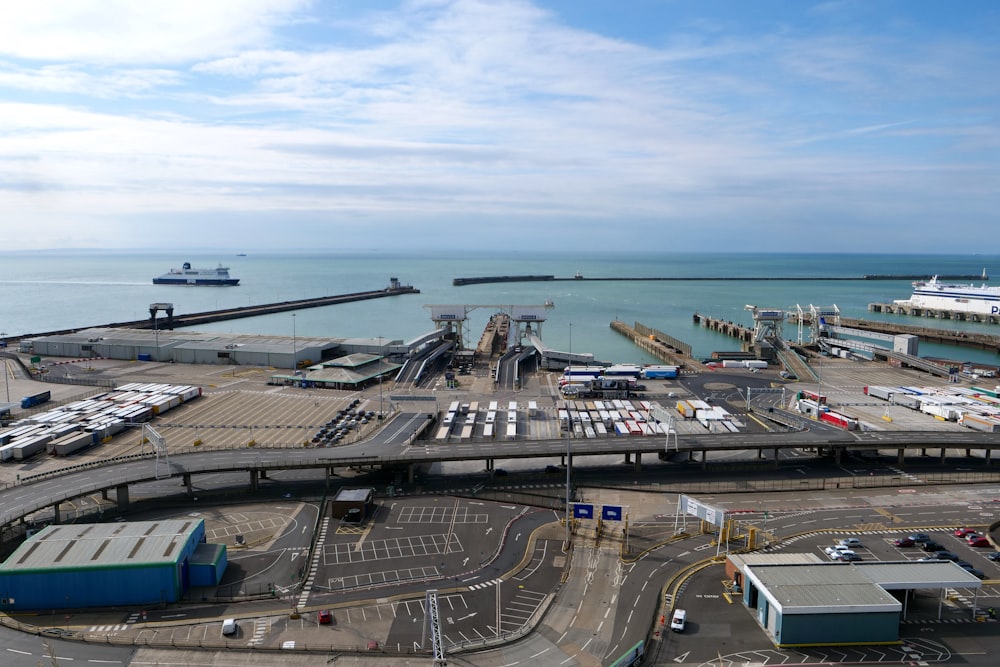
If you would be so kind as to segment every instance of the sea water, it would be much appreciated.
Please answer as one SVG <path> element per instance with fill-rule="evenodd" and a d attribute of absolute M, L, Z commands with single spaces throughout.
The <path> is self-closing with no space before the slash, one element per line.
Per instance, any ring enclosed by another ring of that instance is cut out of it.
<path fill-rule="evenodd" d="M 554 304 L 541 327 L 542 339 L 552 348 L 592 353 L 598 361 L 657 363 L 609 326 L 612 320 L 645 324 L 690 344 L 696 357 L 708 357 L 712 351 L 740 349 L 737 341 L 693 323 L 695 313 L 753 326 L 746 305 L 794 311 L 798 307 L 837 305 L 844 316 L 1000 334 L 1000 326 L 868 313 L 868 303 L 910 298 L 911 280 L 862 280 L 865 274 L 918 275 L 1000 273 L 1000 256 L 981 255 L 614 253 L 599 252 L 568 254 L 531 252 L 497 255 L 481 252 L 413 256 L 397 252 L 293 252 L 273 253 L 126 251 L 0 252 L 0 336 L 15 336 L 148 318 L 150 303 L 173 303 L 177 315 L 228 308 L 386 288 L 392 277 L 421 291 L 417 293 L 202 325 L 197 330 L 304 337 L 411 339 L 434 329 L 428 305 L 465 305 L 469 314 L 463 333 L 468 346 L 474 346 L 491 314 L 518 305 Z M 224 265 L 241 281 L 238 287 L 200 287 L 153 285 L 151 279 L 188 261 L 197 269 Z M 783 278 L 779 280 L 600 281 L 578 280 L 452 285 L 454 277 L 548 274 L 561 278 L 583 277 Z M 920 355 L 998 364 L 1000 357 L 996 353 L 922 343 Z M 786 325 L 785 337 L 797 341 L 797 328 Z M 816 280 L 827 276 L 849 280 Z"/>

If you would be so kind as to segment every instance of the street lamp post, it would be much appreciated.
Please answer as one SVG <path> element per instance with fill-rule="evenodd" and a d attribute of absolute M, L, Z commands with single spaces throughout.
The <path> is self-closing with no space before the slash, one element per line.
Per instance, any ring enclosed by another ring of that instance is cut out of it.
<path fill-rule="evenodd" d="M 568 553 L 570 548 L 571 538 L 571 530 L 570 526 L 571 518 L 571 501 L 570 497 L 571 481 L 571 463 L 572 461 L 571 444 L 574 426 L 571 411 L 567 411 L 568 421 L 566 456 L 566 484 L 565 495 L 566 509 L 565 513 L 566 535 L 565 539 L 564 550 Z M 569 323 L 569 366 L 572 367 L 572 323 Z"/>
<path fill-rule="evenodd" d="M 296 350 L 297 347 L 296 342 L 296 313 L 292 313 L 293 323 L 293 338 L 292 361 L 292 365 L 293 377 L 297 369 L 297 365 Z"/>
<path fill-rule="evenodd" d="M 378 337 L 379 343 L 379 353 L 380 357 L 379 361 L 380 365 L 379 370 L 379 410 L 378 419 L 380 422 L 383 418 L 383 401 L 382 382 L 383 368 L 382 366 L 384 357 L 382 341 L 384 337 L 380 336 Z"/>

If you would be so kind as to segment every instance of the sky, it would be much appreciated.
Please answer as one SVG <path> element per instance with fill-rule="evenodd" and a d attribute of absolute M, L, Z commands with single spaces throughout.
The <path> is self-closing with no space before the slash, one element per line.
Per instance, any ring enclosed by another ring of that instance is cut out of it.
<path fill-rule="evenodd" d="M 926 0 L 754 0 L 537 0 L 171 0 L 13 0 L 0 4 L 0 244 L 7 250 L 63 248 L 163 248 L 460 250 L 465 248 L 659 251 L 996 252 L 1000 187 L 1000 4 L 989 2 L 944 3 Z"/>

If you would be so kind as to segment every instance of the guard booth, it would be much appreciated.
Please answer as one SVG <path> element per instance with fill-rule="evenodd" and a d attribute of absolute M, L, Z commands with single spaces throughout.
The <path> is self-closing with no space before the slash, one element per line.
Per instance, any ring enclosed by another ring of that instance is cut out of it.
<path fill-rule="evenodd" d="M 343 519 L 349 516 L 356 516 L 360 513 L 359 521 L 367 518 L 373 512 L 375 488 L 345 488 L 340 490 L 330 504 L 330 517 L 338 519 Z"/>

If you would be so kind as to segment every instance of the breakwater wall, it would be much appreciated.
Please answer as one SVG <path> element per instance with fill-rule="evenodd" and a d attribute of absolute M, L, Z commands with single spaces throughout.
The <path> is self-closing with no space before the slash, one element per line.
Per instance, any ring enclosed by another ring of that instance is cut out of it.
<path fill-rule="evenodd" d="M 929 280 L 931 275 L 911 275 L 867 274 L 859 276 L 710 276 L 691 277 L 669 276 L 664 277 L 638 276 L 631 277 L 619 276 L 589 277 L 578 274 L 571 277 L 559 277 L 552 275 L 518 275 L 463 277 L 453 279 L 453 286 L 494 283 L 517 282 L 571 281 L 675 281 L 679 282 L 692 281 L 852 281 L 858 280 L 877 281 L 912 280 Z M 984 274 L 938 275 L 939 280 L 983 281 L 989 278 Z"/>
<path fill-rule="evenodd" d="M 364 300 L 388 297 L 406 294 L 419 294 L 420 290 L 411 286 L 400 285 L 384 289 L 263 304 L 172 316 L 172 328 L 189 327 L 207 323 L 245 318 L 303 309 L 320 307 Z M 13 336 L 5 339 L 11 341 L 37 337 L 67 334 L 90 328 L 115 328 L 154 329 L 153 319 L 145 319 L 86 326 L 54 331 Z M 155 326 L 161 330 L 166 329 L 166 318 L 160 317 Z"/>

